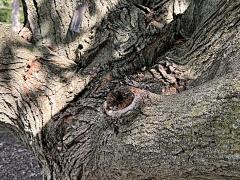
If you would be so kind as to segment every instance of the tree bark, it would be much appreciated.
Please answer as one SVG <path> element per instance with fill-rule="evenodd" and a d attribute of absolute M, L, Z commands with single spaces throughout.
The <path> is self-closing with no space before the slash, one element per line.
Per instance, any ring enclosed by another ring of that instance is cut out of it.
<path fill-rule="evenodd" d="M 240 16 L 240 2 L 232 0 L 190 0 L 140 1 L 111 0 L 83 1 L 79 2 L 54 0 L 54 1 L 33 0 L 23 2 L 25 14 L 25 27 L 19 36 L 9 32 L 11 28 L 0 25 L 0 50 L 1 65 L 0 76 L 1 82 L 0 101 L 0 119 L 1 125 L 8 127 L 32 150 L 39 160 L 45 179 L 177 179 L 240 179 L 240 133 L 240 80 L 239 66 Z"/>
<path fill-rule="evenodd" d="M 21 27 L 20 26 L 20 13 L 19 9 L 20 9 L 19 1 L 17 0 L 13 0 L 12 3 L 12 30 L 16 32 L 19 32 Z"/>

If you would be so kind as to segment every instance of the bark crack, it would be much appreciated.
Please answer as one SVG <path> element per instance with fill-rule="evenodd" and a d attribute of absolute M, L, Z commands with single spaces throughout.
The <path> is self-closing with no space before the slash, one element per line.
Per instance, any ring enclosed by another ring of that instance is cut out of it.
<path fill-rule="evenodd" d="M 39 31 L 41 35 L 42 34 L 41 29 L 41 23 L 40 19 L 41 17 L 39 11 L 37 0 L 33 0 L 33 3 L 36 10 L 37 18 L 37 23 L 39 27 Z"/>

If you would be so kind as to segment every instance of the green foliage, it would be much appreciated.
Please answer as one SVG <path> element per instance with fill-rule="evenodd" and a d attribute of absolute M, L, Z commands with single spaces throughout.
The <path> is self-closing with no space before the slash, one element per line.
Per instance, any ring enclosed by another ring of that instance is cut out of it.
<path fill-rule="evenodd" d="M 10 23 L 11 21 L 11 9 L 1 8 L 0 11 L 0 22 Z"/>
<path fill-rule="evenodd" d="M 11 0 L 0 0 L 0 7 L 4 7 L 2 6 L 6 7 L 10 7 L 11 5 Z"/>
<path fill-rule="evenodd" d="M 12 0 L 0 0 L 0 22 L 9 23 L 11 23 L 11 19 L 12 7 Z M 22 11 L 21 0 L 19 0 L 20 6 L 20 22 L 23 23 L 24 19 L 23 13 Z"/>

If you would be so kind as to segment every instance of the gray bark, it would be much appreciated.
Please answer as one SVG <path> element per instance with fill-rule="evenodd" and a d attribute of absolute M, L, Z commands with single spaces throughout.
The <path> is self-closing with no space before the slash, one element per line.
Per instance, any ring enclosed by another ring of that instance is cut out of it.
<path fill-rule="evenodd" d="M 240 178 L 239 142 L 240 96 L 239 52 L 240 26 L 240 2 L 231 0 L 200 0 L 131 1 L 103 0 L 82 2 L 86 9 L 76 22 L 82 25 L 79 33 L 71 31 L 71 22 L 77 6 L 76 2 L 34 0 L 23 2 L 26 17 L 25 28 L 29 28 L 32 38 L 26 38 L 29 42 L 18 36 L 9 33 L 9 28 L 1 25 L 0 44 L 1 69 L 0 74 L 1 83 L 0 100 L 0 120 L 3 125 L 10 128 L 26 145 L 30 147 L 38 158 L 46 179 L 236 179 Z"/>
<path fill-rule="evenodd" d="M 17 0 L 13 0 L 12 3 L 12 30 L 15 32 L 19 32 L 21 27 L 20 26 L 20 10 L 19 1 Z"/>

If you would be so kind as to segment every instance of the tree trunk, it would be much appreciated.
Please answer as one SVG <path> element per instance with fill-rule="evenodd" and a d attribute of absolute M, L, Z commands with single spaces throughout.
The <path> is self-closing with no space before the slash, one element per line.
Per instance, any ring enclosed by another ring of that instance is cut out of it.
<path fill-rule="evenodd" d="M 19 5 L 19 1 L 17 0 L 13 0 L 12 3 L 12 30 L 15 32 L 19 32 L 21 27 L 20 26 L 20 13 L 19 9 L 20 9 Z"/>
<path fill-rule="evenodd" d="M 0 26 L 0 51 L 1 64 L 0 119 L 1 125 L 8 127 L 35 153 L 42 167 L 45 179 L 138 179 L 240 179 L 240 173 L 240 81 L 239 64 L 240 50 L 240 2 L 232 0 L 176 0 L 136 1 L 114 0 L 64 1 L 56 0 L 50 1 L 34 0 L 32 1 L 23 1 L 25 16 L 25 25 L 19 36 L 9 33 L 10 28 L 3 25 Z"/>

